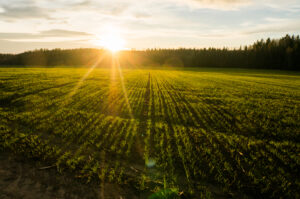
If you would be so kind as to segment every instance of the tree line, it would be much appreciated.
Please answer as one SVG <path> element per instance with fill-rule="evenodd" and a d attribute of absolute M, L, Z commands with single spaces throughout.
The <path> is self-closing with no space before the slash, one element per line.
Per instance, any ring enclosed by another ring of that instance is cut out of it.
<path fill-rule="evenodd" d="M 294 70 L 300 70 L 300 40 L 299 35 L 295 36 L 287 35 L 279 39 L 272 39 L 260 40 L 251 45 L 242 47 L 238 49 L 231 49 L 225 48 L 221 49 L 215 48 L 191 49 L 182 48 L 178 49 L 150 49 L 141 51 L 135 50 L 122 51 L 118 53 L 119 61 L 122 66 L 131 66 L 135 67 L 146 66 L 167 66 L 190 67 L 218 67 L 271 69 Z M 50 67 L 55 66 L 84 66 L 88 67 L 96 63 L 100 68 L 112 65 L 112 55 L 103 49 L 67 49 L 69 50 L 57 49 L 50 50 L 44 49 L 29 51 L 18 54 L 0 54 L 0 65 L 5 66 L 46 66 Z"/>

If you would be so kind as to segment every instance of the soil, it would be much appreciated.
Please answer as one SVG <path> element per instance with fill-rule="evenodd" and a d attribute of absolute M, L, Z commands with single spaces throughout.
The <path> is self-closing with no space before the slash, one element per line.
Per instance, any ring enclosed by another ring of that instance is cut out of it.
<path fill-rule="evenodd" d="M 61 198 L 80 199 L 88 198 L 123 199 L 131 198 L 130 199 L 140 198 L 131 190 L 114 184 L 106 183 L 102 185 L 98 185 L 95 183 L 86 184 L 73 177 L 71 174 L 60 174 L 55 167 L 48 168 L 49 165 L 43 165 L 40 163 L 33 160 L 29 160 L 19 155 L 14 154 L 10 152 L 6 152 L 0 151 L 0 199 L 57 199 Z"/>

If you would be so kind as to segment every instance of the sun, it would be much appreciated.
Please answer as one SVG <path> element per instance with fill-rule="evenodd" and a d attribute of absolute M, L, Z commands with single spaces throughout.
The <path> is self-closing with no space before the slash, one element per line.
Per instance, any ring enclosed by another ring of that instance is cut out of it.
<path fill-rule="evenodd" d="M 100 46 L 114 53 L 115 53 L 121 50 L 125 49 L 125 41 L 121 35 L 120 30 L 115 28 L 108 28 L 104 33 L 104 34 L 99 35 L 99 39 L 96 43 Z"/>
<path fill-rule="evenodd" d="M 121 50 L 124 49 L 124 39 L 123 39 L 118 35 L 111 34 L 109 35 L 104 35 L 102 39 L 102 43 L 101 41 L 103 47 L 113 52 L 116 52 Z"/>

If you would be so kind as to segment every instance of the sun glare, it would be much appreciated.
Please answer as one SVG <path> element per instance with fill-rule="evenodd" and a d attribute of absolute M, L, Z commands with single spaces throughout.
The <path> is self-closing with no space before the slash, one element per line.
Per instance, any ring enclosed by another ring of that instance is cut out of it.
<path fill-rule="evenodd" d="M 122 37 L 119 30 L 114 28 L 109 28 L 103 35 L 99 35 L 99 41 L 97 42 L 99 46 L 103 47 L 108 50 L 114 53 L 124 49 L 125 44 L 125 40 Z"/>
<path fill-rule="evenodd" d="M 113 52 L 116 52 L 120 50 L 124 49 L 124 41 L 120 36 L 116 35 L 112 35 L 114 34 L 110 35 L 107 35 L 103 37 L 103 45 L 102 43 L 103 47 L 104 47 Z"/>

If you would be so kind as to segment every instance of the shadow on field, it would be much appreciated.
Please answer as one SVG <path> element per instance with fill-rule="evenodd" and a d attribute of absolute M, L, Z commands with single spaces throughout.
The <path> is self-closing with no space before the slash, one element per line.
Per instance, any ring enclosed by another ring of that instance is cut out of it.
<path fill-rule="evenodd" d="M 69 82 L 67 83 L 66 83 L 59 85 L 52 86 L 35 90 L 34 90 L 27 92 L 19 94 L 19 93 L 14 94 L 1 99 L 0 100 L 0 106 L 2 107 L 6 107 L 15 106 L 14 101 L 15 100 L 21 98 L 23 98 L 29 95 L 37 94 L 41 92 L 49 90 L 55 88 L 60 88 L 69 85 L 73 84 L 75 82 Z M 25 104 L 23 104 L 18 104 L 17 105 L 21 106 Z"/>
<path fill-rule="evenodd" d="M 43 165 L 39 165 L 36 161 L 25 159 L 22 157 L 9 152 L 4 152 L 0 151 L 0 199 L 40 199 L 67 198 L 72 199 L 91 198 L 91 199 L 104 197 L 105 198 L 131 198 L 133 199 L 138 198 L 133 192 L 114 184 L 107 183 L 101 186 L 92 183 L 86 184 L 71 176 L 71 174 L 65 173 L 63 175 L 58 173 L 55 168 L 43 168 Z"/>

